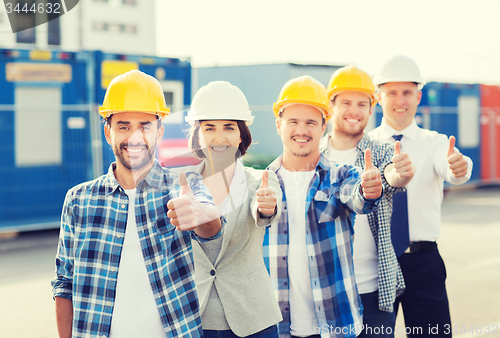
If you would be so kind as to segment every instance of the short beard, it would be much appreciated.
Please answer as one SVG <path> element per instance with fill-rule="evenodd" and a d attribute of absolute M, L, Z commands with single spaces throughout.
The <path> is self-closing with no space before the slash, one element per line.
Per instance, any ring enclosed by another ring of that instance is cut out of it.
<path fill-rule="evenodd" d="M 311 150 L 310 152 L 304 153 L 298 153 L 292 152 L 293 155 L 299 157 L 306 157 L 310 155 L 311 154 Z"/>
<path fill-rule="evenodd" d="M 152 158 L 154 158 L 155 154 L 156 145 L 152 148 L 149 147 L 148 144 L 143 144 L 146 149 L 146 154 L 139 163 L 132 165 L 130 161 L 128 163 L 123 154 L 123 148 L 130 146 L 138 146 L 136 145 L 129 145 L 127 141 L 120 144 L 119 149 L 114 146 L 113 151 L 117 160 L 126 168 L 130 170 L 134 170 L 141 169 L 148 165 L 152 162 Z"/>
<path fill-rule="evenodd" d="M 364 133 L 364 128 L 362 128 L 359 132 L 355 133 L 349 133 L 340 128 L 335 128 L 334 131 L 336 134 L 342 137 L 353 139 L 356 139 L 361 137 Z M 366 125 L 365 126 L 366 128 Z"/>

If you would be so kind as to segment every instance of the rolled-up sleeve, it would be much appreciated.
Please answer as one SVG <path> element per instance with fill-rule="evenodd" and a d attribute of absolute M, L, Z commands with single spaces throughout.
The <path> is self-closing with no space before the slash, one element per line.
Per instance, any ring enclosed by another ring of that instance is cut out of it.
<path fill-rule="evenodd" d="M 74 244 L 73 216 L 71 204 L 71 190 L 66 196 L 61 217 L 61 224 L 58 248 L 55 261 L 56 265 L 55 271 L 56 275 L 54 279 L 51 281 L 53 294 L 53 297 L 59 297 L 67 299 L 72 299 L 73 276 L 74 258 L 73 250 Z"/>

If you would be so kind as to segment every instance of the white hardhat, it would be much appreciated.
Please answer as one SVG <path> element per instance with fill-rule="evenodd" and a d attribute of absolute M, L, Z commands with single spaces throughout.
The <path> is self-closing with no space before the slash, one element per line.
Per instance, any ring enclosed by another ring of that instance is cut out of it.
<path fill-rule="evenodd" d="M 397 55 L 388 60 L 382 67 L 378 73 L 373 80 L 374 84 L 378 87 L 379 85 L 390 82 L 414 82 L 418 84 L 418 90 L 421 90 L 425 84 L 425 83 L 421 77 L 419 69 L 417 65 L 414 60 L 406 56 L 402 55 Z"/>
<path fill-rule="evenodd" d="M 245 121 L 247 125 L 251 124 L 254 118 L 250 110 L 245 96 L 242 91 L 238 88 L 225 81 L 213 81 L 199 89 L 195 95 L 192 102 L 191 107 L 185 119 L 189 123 L 193 125 L 195 121 L 210 120 L 238 120 Z"/>

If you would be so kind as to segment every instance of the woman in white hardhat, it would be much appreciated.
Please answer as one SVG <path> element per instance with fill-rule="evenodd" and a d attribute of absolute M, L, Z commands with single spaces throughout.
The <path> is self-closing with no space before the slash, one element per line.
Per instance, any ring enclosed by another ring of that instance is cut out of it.
<path fill-rule="evenodd" d="M 205 338 L 218 337 L 219 332 L 224 330 L 224 337 L 277 337 L 276 324 L 281 321 L 282 317 L 262 255 L 262 243 L 266 227 L 277 221 L 281 212 L 282 193 L 275 173 L 244 167 L 239 158 L 244 155 L 251 143 L 252 138 L 248 126 L 254 121 L 246 99 L 240 89 L 227 82 L 215 81 L 203 87 L 196 93 L 186 119 L 190 124 L 189 145 L 194 155 L 203 160 L 200 165 L 181 169 L 200 173 L 227 223 L 220 238 L 204 243 L 194 243 L 193 248 L 197 288 L 202 316 L 202 324 Z"/>

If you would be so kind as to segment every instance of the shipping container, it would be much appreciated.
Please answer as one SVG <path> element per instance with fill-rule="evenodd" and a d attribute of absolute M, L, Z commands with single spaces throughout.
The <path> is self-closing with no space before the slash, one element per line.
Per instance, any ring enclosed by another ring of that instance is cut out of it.
<path fill-rule="evenodd" d="M 277 99 L 284 84 L 291 79 L 304 75 L 310 75 L 327 87 L 331 75 L 341 66 L 327 65 L 283 63 L 279 64 L 268 64 L 196 68 L 194 79 L 197 89 L 213 81 L 227 81 L 236 86 L 245 94 L 254 117 L 253 123 L 249 126 L 253 142 L 243 159 L 246 164 L 259 168 L 266 167 L 268 163 L 281 154 L 283 150 L 280 136 L 277 134 L 275 118 L 273 111 L 273 104 Z"/>
<path fill-rule="evenodd" d="M 138 69 L 157 78 L 162 85 L 167 103 L 173 113 L 163 121 L 166 128 L 164 139 L 185 139 L 184 135 L 179 135 L 177 120 L 183 120 L 183 109 L 189 104 L 191 96 L 191 66 L 189 61 L 179 59 L 104 53 L 97 51 L 67 52 L 43 50 L 0 49 L 0 86 L 2 93 L 0 97 L 0 232 L 35 230 L 58 227 L 64 198 L 67 190 L 76 185 L 95 178 L 106 172 L 114 156 L 104 137 L 103 126 L 97 107 L 102 104 L 106 88 L 112 78 L 129 70 Z M 160 150 L 163 158 L 176 157 L 176 148 Z"/>
<path fill-rule="evenodd" d="M 484 183 L 500 183 L 500 86 L 480 85 L 481 101 L 481 116 L 480 121 L 481 127 L 481 171 L 480 169 L 481 179 Z"/>
<path fill-rule="evenodd" d="M 418 126 L 425 129 L 433 130 L 448 136 L 455 136 L 457 141 L 456 146 L 463 154 L 471 158 L 474 164 L 471 181 L 478 183 L 481 177 L 480 171 L 481 153 L 480 147 L 481 143 L 480 113 L 481 107 L 480 86 L 477 84 L 465 84 L 451 83 L 429 82 L 422 89 L 422 96 L 415 117 Z M 375 124 L 380 125 L 383 114 L 380 105 L 376 105 Z"/>

